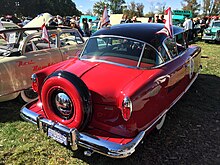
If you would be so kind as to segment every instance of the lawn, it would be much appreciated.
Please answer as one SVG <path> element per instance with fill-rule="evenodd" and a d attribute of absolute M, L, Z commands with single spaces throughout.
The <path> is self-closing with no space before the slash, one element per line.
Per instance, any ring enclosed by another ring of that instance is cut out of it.
<path fill-rule="evenodd" d="M 166 120 L 162 130 L 158 132 L 154 131 L 144 139 L 143 143 L 133 155 L 125 159 L 112 159 L 102 155 L 95 153 L 90 157 L 83 156 L 84 149 L 81 148 L 77 151 L 73 152 L 64 147 L 52 140 L 48 138 L 42 133 L 38 131 L 35 126 L 22 120 L 19 115 L 19 111 L 22 106 L 16 99 L 8 102 L 0 103 L 0 164 L 86 164 L 170 164 L 220 164 L 220 122 L 220 45 L 216 44 L 199 42 L 196 44 L 202 47 L 202 64 L 203 68 L 198 78 L 189 90 L 179 102 L 168 112 Z"/>

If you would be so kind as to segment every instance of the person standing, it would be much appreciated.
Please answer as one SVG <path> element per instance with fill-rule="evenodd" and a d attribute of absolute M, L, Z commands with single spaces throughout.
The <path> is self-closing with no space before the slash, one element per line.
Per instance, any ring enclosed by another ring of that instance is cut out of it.
<path fill-rule="evenodd" d="M 166 21 L 164 18 L 164 15 L 161 15 L 160 19 L 162 24 L 163 22 L 165 25 Z"/>
<path fill-rule="evenodd" d="M 148 18 L 148 23 L 153 23 L 153 18 L 151 17 Z"/>
<path fill-rule="evenodd" d="M 89 24 L 89 34 L 91 37 L 92 33 L 92 19 L 89 19 L 88 26 Z"/>
<path fill-rule="evenodd" d="M 192 40 L 192 36 L 193 24 L 192 20 L 188 17 L 186 17 L 185 19 L 185 23 L 184 21 L 183 26 L 186 32 L 187 36 L 187 41 L 191 41 Z"/>
<path fill-rule="evenodd" d="M 202 38 L 204 30 L 206 27 L 206 22 L 207 18 L 205 17 L 203 17 L 200 21 L 200 26 L 201 38 Z"/>
<path fill-rule="evenodd" d="M 90 37 L 89 28 L 88 21 L 87 23 L 87 18 L 83 18 L 82 21 L 83 25 L 84 37 Z"/>

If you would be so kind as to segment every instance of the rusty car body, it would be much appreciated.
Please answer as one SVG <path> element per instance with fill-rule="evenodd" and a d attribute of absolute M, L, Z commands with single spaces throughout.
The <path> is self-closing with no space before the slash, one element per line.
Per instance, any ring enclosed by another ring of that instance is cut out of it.
<path fill-rule="evenodd" d="M 13 99 L 17 97 L 21 92 L 22 99 L 25 101 L 29 101 L 29 97 L 31 100 L 31 95 L 28 96 L 27 89 L 31 88 L 31 83 L 30 76 L 35 72 L 41 69 L 59 62 L 72 58 L 76 57 L 77 53 L 79 54 L 83 46 L 84 40 L 76 29 L 62 28 L 48 28 L 48 32 L 50 43 L 46 42 L 42 37 L 42 31 L 38 28 L 21 28 L 17 29 L 0 30 L 0 34 L 0 98 L 0 102 L 5 101 Z"/>

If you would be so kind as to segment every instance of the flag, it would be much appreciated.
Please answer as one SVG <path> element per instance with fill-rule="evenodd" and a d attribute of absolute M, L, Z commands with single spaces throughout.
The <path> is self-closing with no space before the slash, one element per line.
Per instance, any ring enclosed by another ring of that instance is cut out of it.
<path fill-rule="evenodd" d="M 168 19 L 166 20 L 164 28 L 157 32 L 156 34 L 164 33 L 165 34 L 168 36 L 171 36 L 169 37 L 173 38 L 173 33 L 172 18 L 172 12 L 170 6 L 166 11 L 165 9 L 165 14 L 169 15 L 168 16 Z"/>
<path fill-rule="evenodd" d="M 42 39 L 48 42 L 49 44 L 49 48 L 50 46 L 50 44 L 48 35 L 45 23 L 43 23 L 42 27 L 41 25 L 42 33 L 41 39 Z"/>
<path fill-rule="evenodd" d="M 5 33 L 1 33 L 0 36 L 0 38 L 4 38 L 2 39 L 6 40 L 6 37 Z M 1 22 L 1 19 L 0 21 L 0 30 L 4 30 L 4 28 Z"/>
<path fill-rule="evenodd" d="M 110 21 L 109 18 L 107 11 L 107 7 L 105 5 L 104 9 L 101 22 L 101 27 L 103 27 L 107 25 L 107 23 L 108 25 Z"/>

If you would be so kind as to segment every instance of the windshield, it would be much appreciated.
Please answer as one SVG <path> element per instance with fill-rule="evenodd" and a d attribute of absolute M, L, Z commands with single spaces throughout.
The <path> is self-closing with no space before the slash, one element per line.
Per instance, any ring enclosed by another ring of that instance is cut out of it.
<path fill-rule="evenodd" d="M 10 32 L 6 33 L 0 33 L 0 46 L 10 45 L 8 44 L 12 45 L 10 44 L 15 44 L 17 40 L 19 35 L 17 34 L 19 33 L 13 32 Z"/>
<path fill-rule="evenodd" d="M 23 32 L 19 31 L 0 31 L 0 55 L 8 56 L 12 53 L 14 52 L 18 52 L 19 51 L 20 41 L 23 40 L 24 36 L 25 38 L 26 36 Z"/>
<path fill-rule="evenodd" d="M 220 22 L 214 22 L 213 25 L 213 27 L 220 27 Z"/>
<path fill-rule="evenodd" d="M 136 67 L 138 66 L 138 64 L 144 45 L 145 44 L 140 41 L 135 40 L 119 37 L 95 37 L 89 39 L 85 48 L 81 55 L 80 59 L 100 60 L 110 62 Z"/>
<path fill-rule="evenodd" d="M 7 56 L 10 55 L 11 50 L 12 51 L 14 51 L 12 52 L 17 51 L 18 47 L 18 44 L 16 44 L 18 40 L 19 36 L 19 32 L 15 31 L 16 32 L 4 32 L 6 33 L 0 32 L 0 55 L 4 54 L 6 56 L 7 53 Z"/>

